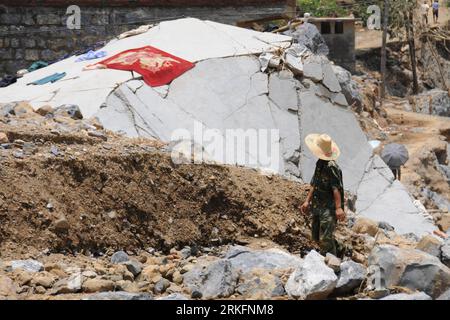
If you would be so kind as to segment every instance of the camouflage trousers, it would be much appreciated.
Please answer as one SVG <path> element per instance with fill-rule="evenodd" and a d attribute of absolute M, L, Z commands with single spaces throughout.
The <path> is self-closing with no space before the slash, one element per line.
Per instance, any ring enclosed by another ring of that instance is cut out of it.
<path fill-rule="evenodd" d="M 318 243 L 320 247 L 321 251 L 324 255 L 328 252 L 336 256 L 341 255 L 342 251 L 341 245 L 335 240 L 334 234 L 336 227 L 337 221 L 335 213 L 333 210 L 326 208 L 316 208 L 312 210 L 312 239 Z"/>

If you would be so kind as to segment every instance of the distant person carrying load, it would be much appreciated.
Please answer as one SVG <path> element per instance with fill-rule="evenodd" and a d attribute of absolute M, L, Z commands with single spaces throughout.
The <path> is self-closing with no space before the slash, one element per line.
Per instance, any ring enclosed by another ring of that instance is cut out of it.
<path fill-rule="evenodd" d="M 433 15 L 433 19 L 434 23 L 438 24 L 439 12 L 439 2 L 438 0 L 434 0 L 433 4 L 432 5 Z"/>
<path fill-rule="evenodd" d="M 311 181 L 311 188 L 305 201 L 300 208 L 301 212 L 305 215 L 311 208 L 312 220 L 312 236 L 313 240 L 319 243 L 322 253 L 330 252 L 336 256 L 342 256 L 344 253 L 343 247 L 336 241 L 334 236 L 337 220 L 341 221 L 345 220 L 344 203 L 344 191 L 343 186 L 342 173 L 339 167 L 335 161 L 340 155 L 340 150 L 334 141 L 326 134 L 309 134 L 305 140 L 306 144 L 312 153 L 319 158 L 316 164 L 314 175 Z"/>
<path fill-rule="evenodd" d="M 423 4 L 421 4 L 420 9 L 421 14 L 422 18 L 422 22 L 427 25 L 428 23 L 428 17 L 430 6 L 427 2 L 427 0 L 425 0 Z"/>

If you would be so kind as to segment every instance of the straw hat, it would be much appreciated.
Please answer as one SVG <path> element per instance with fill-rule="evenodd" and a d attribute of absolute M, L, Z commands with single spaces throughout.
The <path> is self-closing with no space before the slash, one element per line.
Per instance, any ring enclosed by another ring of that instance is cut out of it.
<path fill-rule="evenodd" d="M 336 160 L 340 156 L 340 152 L 339 148 L 336 143 L 332 140 L 330 136 L 326 134 L 309 134 L 305 139 L 306 144 L 312 153 L 320 159 L 329 161 L 332 160 Z"/>

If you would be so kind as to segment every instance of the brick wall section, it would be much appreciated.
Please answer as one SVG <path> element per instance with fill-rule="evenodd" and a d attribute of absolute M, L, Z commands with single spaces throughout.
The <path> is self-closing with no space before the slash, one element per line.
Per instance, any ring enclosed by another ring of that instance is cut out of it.
<path fill-rule="evenodd" d="M 109 7 L 118 6 L 122 7 L 127 6 L 133 6 L 184 7 L 205 6 L 214 7 L 218 7 L 235 6 L 233 7 L 255 5 L 260 6 L 273 5 L 275 4 L 280 5 L 284 5 L 288 2 L 285 0 L 2 0 L 1 3 L 8 6 L 21 6 L 25 7 L 38 6 L 49 6 L 53 7 L 74 5 L 85 6 L 96 6 L 103 7 L 107 6 Z"/>
<path fill-rule="evenodd" d="M 282 14 L 286 11 L 285 1 L 265 1 L 270 4 L 256 6 L 244 5 L 220 7 L 190 6 L 179 7 L 175 6 L 164 7 L 150 6 L 141 7 L 119 6 L 110 6 L 106 7 L 96 6 L 81 6 L 81 30 L 70 30 L 66 28 L 66 12 L 67 6 L 61 6 L 61 2 L 72 4 L 78 1 L 42 0 L 44 1 L 34 0 L 29 1 L 15 0 L 10 3 L 28 2 L 29 6 L 8 6 L 0 5 L 0 78 L 5 74 L 13 74 L 21 68 L 26 68 L 35 60 L 51 61 L 97 42 L 110 39 L 123 32 L 154 21 L 167 20 L 183 17 L 196 17 L 230 24 L 234 24 L 238 21 L 256 19 L 266 16 Z M 47 7 L 34 5 L 45 2 L 59 2 L 60 6 Z M 158 3 L 162 1 L 141 0 L 141 2 Z M 164 2 L 173 3 L 182 2 L 181 0 L 163 1 Z M 83 0 L 78 2 L 98 2 L 97 0 Z M 203 0 L 194 0 L 194 3 L 202 3 Z M 250 3 L 255 1 L 251 0 L 239 1 Z M 1 0 L 2 4 L 11 0 Z M 110 2 L 120 2 L 115 0 Z"/>

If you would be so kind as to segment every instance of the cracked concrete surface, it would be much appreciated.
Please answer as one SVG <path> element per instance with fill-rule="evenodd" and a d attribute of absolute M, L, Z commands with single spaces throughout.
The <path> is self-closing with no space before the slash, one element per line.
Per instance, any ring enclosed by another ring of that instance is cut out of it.
<path fill-rule="evenodd" d="M 359 214 L 377 221 L 384 221 L 393 226 L 398 234 L 413 233 L 420 236 L 433 232 L 436 228 L 431 221 L 421 214 L 420 210 L 414 205 L 413 200 L 404 186 L 398 180 L 394 180 L 394 177 L 391 171 L 384 163 L 379 156 L 374 156 L 369 162 L 365 171 L 363 178 L 358 186 L 356 208 Z"/>

